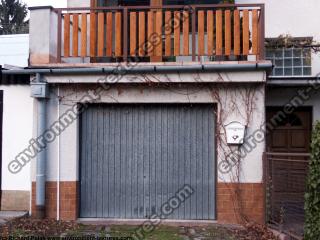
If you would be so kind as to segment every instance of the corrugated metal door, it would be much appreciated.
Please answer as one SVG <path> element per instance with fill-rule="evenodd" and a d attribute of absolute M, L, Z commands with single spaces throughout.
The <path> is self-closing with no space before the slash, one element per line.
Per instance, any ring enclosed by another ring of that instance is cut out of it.
<path fill-rule="evenodd" d="M 93 105 L 81 115 L 81 151 L 80 176 L 81 180 L 80 213 L 80 218 L 108 218 L 141 219 L 147 218 L 154 214 L 159 214 L 160 207 L 180 189 L 187 183 L 196 192 L 168 217 L 172 219 L 215 220 L 215 145 L 214 141 L 215 127 L 215 118 L 213 106 L 204 104 L 192 105 L 173 104 L 169 105 L 119 105 Z"/>

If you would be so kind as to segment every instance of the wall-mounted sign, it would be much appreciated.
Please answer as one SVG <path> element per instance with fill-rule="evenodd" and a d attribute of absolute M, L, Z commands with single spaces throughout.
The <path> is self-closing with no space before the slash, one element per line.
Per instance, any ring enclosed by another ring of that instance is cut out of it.
<path fill-rule="evenodd" d="M 227 138 L 227 143 L 230 144 L 238 145 L 243 144 L 245 133 L 246 126 L 245 126 L 239 122 L 235 121 L 231 122 L 225 126 L 226 130 Z"/>

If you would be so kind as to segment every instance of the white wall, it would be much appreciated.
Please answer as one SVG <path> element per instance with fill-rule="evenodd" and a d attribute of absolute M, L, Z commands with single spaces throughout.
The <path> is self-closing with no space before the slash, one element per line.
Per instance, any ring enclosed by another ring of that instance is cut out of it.
<path fill-rule="evenodd" d="M 212 84 L 211 87 L 204 87 L 199 84 L 182 85 L 174 87 L 152 87 L 144 85 L 134 85 L 118 84 L 108 91 L 103 91 L 100 98 L 96 101 L 100 103 L 210 103 L 218 105 L 218 116 L 221 117 L 221 123 L 225 125 L 232 121 L 236 120 L 246 124 L 248 101 L 248 92 L 251 96 L 253 110 L 249 120 L 248 135 L 257 130 L 264 123 L 265 117 L 265 106 L 264 83 L 259 83 L 230 83 L 227 85 Z M 78 151 L 79 147 L 78 138 L 79 134 L 78 129 L 78 121 L 74 121 L 60 136 L 60 148 L 57 139 L 48 146 L 47 181 L 57 181 L 57 171 L 58 157 L 60 154 L 60 181 L 78 181 L 78 169 L 79 160 Z M 58 91 L 56 87 L 51 87 L 51 98 L 48 105 L 48 123 L 49 125 L 58 120 L 58 107 L 60 110 L 60 116 L 67 111 L 85 95 L 89 92 L 96 89 L 98 84 L 74 84 L 60 85 L 59 94 L 61 101 L 59 107 L 58 102 Z M 251 151 L 243 160 L 243 173 L 241 177 L 241 182 L 258 183 L 262 182 L 262 157 L 264 150 L 264 141 Z M 219 181 L 224 182 L 228 182 L 232 181 L 230 174 L 219 174 Z M 217 145 L 218 157 L 217 163 L 226 159 L 221 147 Z M 32 162 L 32 181 L 35 181 L 35 162 Z M 260 81 L 264 78 L 264 74 L 256 73 L 256 80 Z M 224 136 L 224 128 L 219 125 L 218 130 Z M 168 74 L 169 79 L 176 78 L 176 74 Z M 47 81 L 52 81 L 56 77 L 48 76 Z M 73 80 L 76 76 L 69 76 Z M 96 77 L 92 77 L 94 83 Z M 201 80 L 204 76 L 200 74 Z M 221 105 L 217 103 L 221 101 Z"/>
<path fill-rule="evenodd" d="M 31 10 L 30 25 L 29 29 L 30 35 L 29 54 L 30 52 L 30 65 L 39 64 L 47 64 L 51 62 L 55 62 L 57 57 L 57 36 L 58 16 L 56 12 L 49 7 L 44 8 Z"/>
<path fill-rule="evenodd" d="M 2 190 L 18 190 L 29 191 L 31 190 L 30 173 L 30 166 L 27 165 L 22 171 L 17 174 L 13 174 L 8 171 L 8 163 L 13 160 L 15 156 L 27 147 L 29 141 L 32 137 L 33 117 L 33 100 L 30 96 L 30 87 L 27 85 L 14 85 L 4 86 L 0 86 L 0 90 L 3 90 L 3 125 L 2 148 L 2 171 L 1 175 L 2 179 Z"/>
<path fill-rule="evenodd" d="M 29 35 L 27 34 L 19 34 L 15 35 L 1 35 L 0 38 L 0 65 L 4 65 L 5 64 L 23 67 L 27 67 L 28 65 L 29 51 Z"/>
<path fill-rule="evenodd" d="M 319 16 L 320 8 L 320 0 L 236 0 L 236 3 L 242 4 L 243 3 L 265 3 L 265 11 L 266 23 L 265 21 L 266 37 L 269 38 L 275 38 L 279 36 L 288 34 L 294 37 L 313 37 L 316 42 L 320 44 L 320 30 L 319 32 L 320 20 Z M 312 75 L 317 75 L 320 71 L 320 54 L 312 54 Z"/>

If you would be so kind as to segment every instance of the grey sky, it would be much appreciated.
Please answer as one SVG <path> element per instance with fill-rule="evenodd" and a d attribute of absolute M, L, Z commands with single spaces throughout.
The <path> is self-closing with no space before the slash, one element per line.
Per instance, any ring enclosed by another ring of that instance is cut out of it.
<path fill-rule="evenodd" d="M 67 0 L 20 0 L 25 3 L 26 3 L 28 7 L 37 6 L 50 6 L 58 8 L 58 7 L 63 8 L 63 7 L 67 7 Z M 28 12 L 27 19 L 29 18 L 29 14 Z"/>
<path fill-rule="evenodd" d="M 55 7 L 66 7 L 67 3 L 67 0 L 23 0 L 21 1 L 25 3 L 29 6 L 27 7 L 36 6 L 44 6 L 49 5 Z"/>

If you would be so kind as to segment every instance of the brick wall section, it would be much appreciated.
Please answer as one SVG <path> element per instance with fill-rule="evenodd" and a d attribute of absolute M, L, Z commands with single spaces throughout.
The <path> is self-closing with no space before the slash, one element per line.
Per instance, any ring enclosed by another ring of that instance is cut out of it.
<path fill-rule="evenodd" d="M 78 215 L 79 191 L 79 183 L 77 182 L 61 182 L 60 185 L 60 210 L 61 208 L 60 215 L 61 219 L 66 220 L 75 220 L 77 219 L 79 214 Z"/>
<path fill-rule="evenodd" d="M 239 207 L 236 203 L 235 191 L 239 188 L 241 193 L 243 206 L 243 213 L 251 220 L 260 223 L 264 223 L 264 189 L 262 183 L 243 183 L 239 184 L 229 183 L 217 183 L 217 219 L 219 223 L 241 223 L 241 219 L 238 213 Z M 78 217 L 79 187 L 78 182 L 60 182 L 60 218 L 63 220 L 76 220 Z M 46 182 L 46 218 L 56 218 L 57 192 L 57 186 L 56 182 Z M 34 216 L 36 210 L 35 205 L 35 184 L 33 181 L 32 188 L 32 212 Z"/>
<path fill-rule="evenodd" d="M 78 191 L 78 182 L 60 182 L 60 220 L 76 220 L 78 217 L 78 200 L 79 196 Z M 56 219 L 57 215 L 57 182 L 46 182 L 46 217 L 49 218 Z M 34 181 L 32 184 L 32 215 L 35 216 L 36 211 L 35 198 L 36 185 Z"/>
<path fill-rule="evenodd" d="M 250 221 L 254 221 L 258 223 L 264 224 L 264 185 L 261 183 L 243 183 L 239 184 L 229 183 L 217 183 L 217 219 L 219 223 L 241 223 L 241 218 L 239 214 L 239 207 L 236 203 L 236 194 L 235 196 L 236 189 L 240 189 L 240 191 L 242 202 L 242 212 L 247 216 Z"/>

